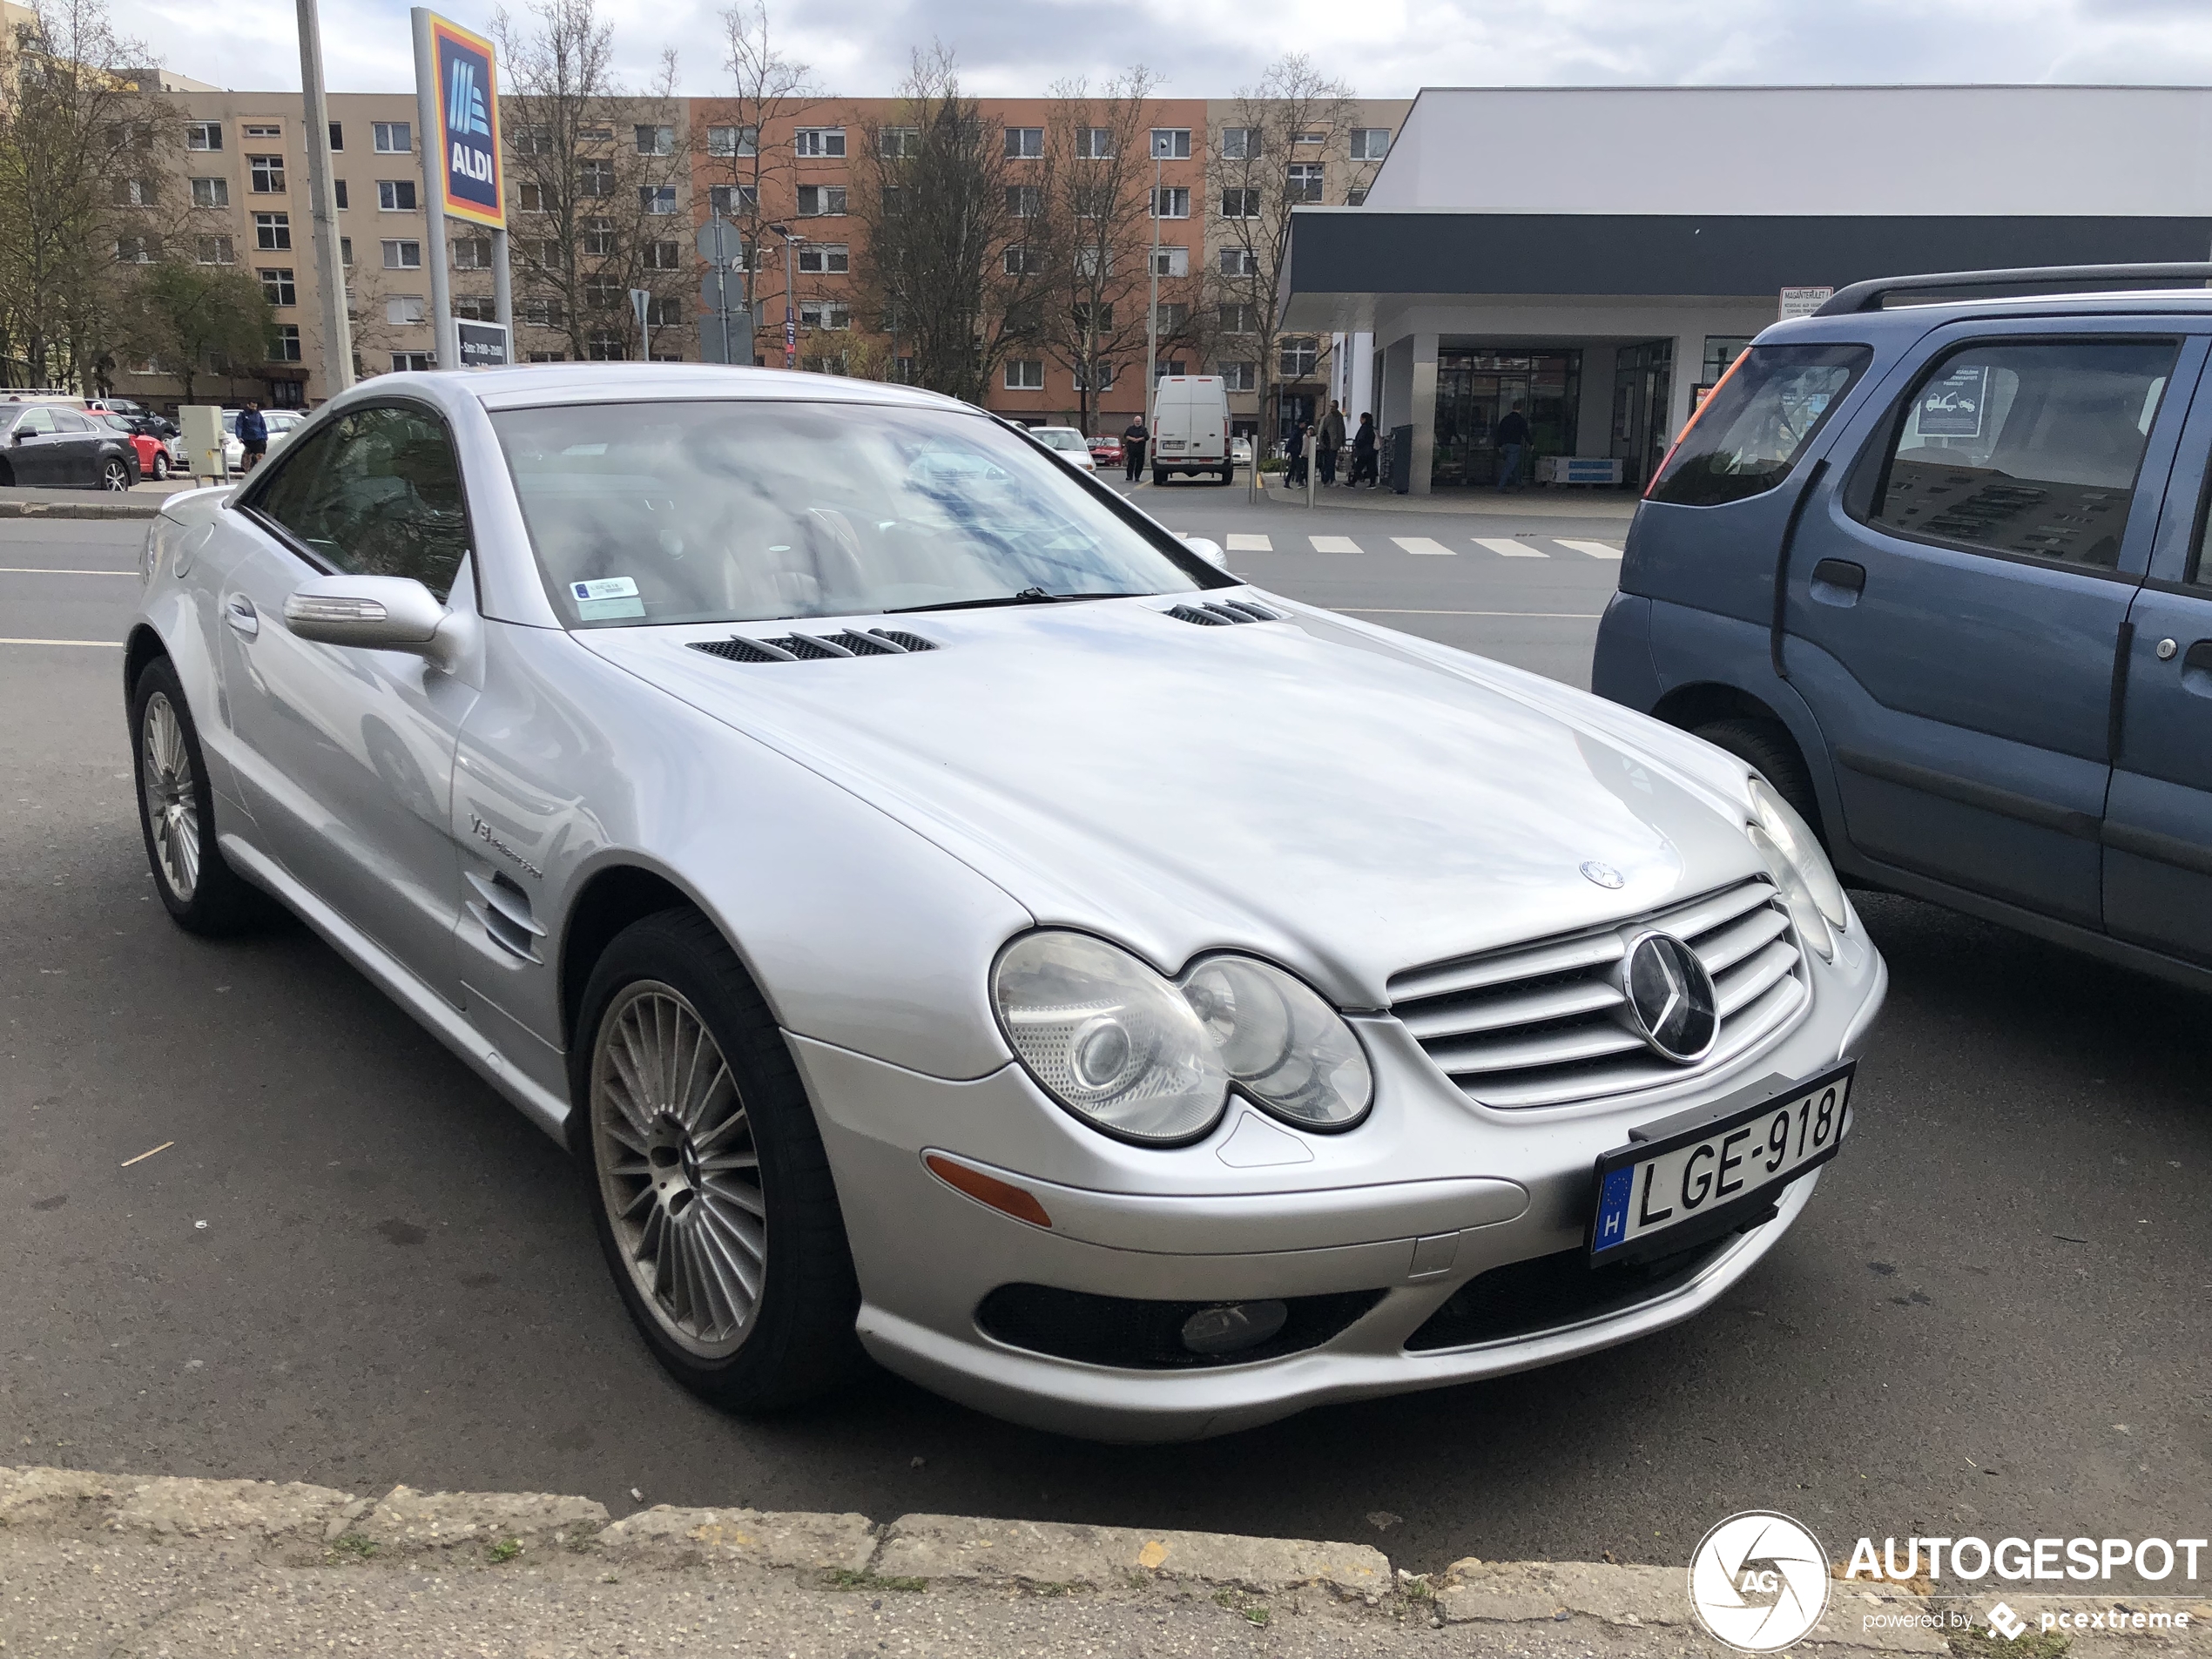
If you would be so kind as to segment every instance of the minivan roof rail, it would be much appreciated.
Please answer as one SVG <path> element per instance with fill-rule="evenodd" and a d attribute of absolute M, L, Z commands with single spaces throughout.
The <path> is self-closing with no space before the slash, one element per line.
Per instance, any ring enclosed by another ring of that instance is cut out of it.
<path fill-rule="evenodd" d="M 1841 287 L 1812 314 L 1822 317 L 1881 310 L 1885 299 L 1893 294 L 1975 287 L 2024 287 L 2055 292 L 2075 283 L 2107 284 L 2161 280 L 2195 280 L 2212 282 L 2212 262 L 2169 262 L 2012 268 L 1924 274 L 1868 280 Z"/>

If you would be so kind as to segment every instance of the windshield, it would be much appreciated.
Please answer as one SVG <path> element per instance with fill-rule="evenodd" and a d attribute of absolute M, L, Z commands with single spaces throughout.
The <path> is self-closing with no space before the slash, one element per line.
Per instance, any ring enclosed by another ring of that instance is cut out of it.
<path fill-rule="evenodd" d="M 1080 434 L 1070 428 L 1038 428 L 1031 434 L 1045 445 L 1056 450 L 1072 451 L 1085 448 L 1085 442 Z"/>
<path fill-rule="evenodd" d="M 752 621 L 872 613 L 1028 598 L 1188 592 L 1206 585 L 1195 556 L 1170 554 L 1124 520 L 1066 469 L 985 417 L 941 410 L 771 401 L 655 401 L 515 409 L 491 415 L 509 466 L 533 550 L 556 606 L 570 626 Z"/>

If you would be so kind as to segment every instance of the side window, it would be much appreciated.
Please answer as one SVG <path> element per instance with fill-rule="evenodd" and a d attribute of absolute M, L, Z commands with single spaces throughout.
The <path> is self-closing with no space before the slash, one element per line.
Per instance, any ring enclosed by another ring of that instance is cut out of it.
<path fill-rule="evenodd" d="M 2066 564 L 2109 570 L 2118 565 L 2138 469 L 2180 347 L 2173 341 L 1991 341 L 1959 347 L 1935 362 L 1900 407 L 1859 515 L 1869 523 L 1912 538 Z"/>
<path fill-rule="evenodd" d="M 92 423 L 84 416 L 70 410 L 61 409 L 54 411 L 53 418 L 57 430 L 80 435 L 95 430 Z"/>
<path fill-rule="evenodd" d="M 1862 344 L 1754 347 L 1740 359 L 1708 397 L 1647 493 L 1655 501 L 1689 506 L 1714 506 L 1750 498 L 1777 487 L 1788 475 L 1800 455 L 1872 359 L 1871 349 Z"/>
<path fill-rule="evenodd" d="M 445 601 L 469 545 L 457 461 L 444 426 L 432 415 L 407 408 L 384 406 L 355 410 L 285 453 L 277 473 L 253 502 L 256 510 L 277 523 L 338 571 L 414 577 Z"/>
<path fill-rule="evenodd" d="M 34 408 L 26 411 L 17 422 L 14 430 L 16 434 L 27 436 L 50 435 L 57 430 L 53 412 L 46 408 Z"/>

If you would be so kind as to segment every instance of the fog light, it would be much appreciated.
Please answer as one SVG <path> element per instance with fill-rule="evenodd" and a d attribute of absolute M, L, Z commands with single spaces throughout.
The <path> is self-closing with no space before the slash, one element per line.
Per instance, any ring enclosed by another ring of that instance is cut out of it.
<path fill-rule="evenodd" d="M 1191 1352 L 1203 1355 L 1219 1355 L 1238 1352 L 1263 1345 L 1280 1332 L 1287 1319 L 1287 1305 L 1278 1298 L 1208 1306 L 1191 1314 L 1183 1322 L 1179 1334 L 1184 1346 Z"/>

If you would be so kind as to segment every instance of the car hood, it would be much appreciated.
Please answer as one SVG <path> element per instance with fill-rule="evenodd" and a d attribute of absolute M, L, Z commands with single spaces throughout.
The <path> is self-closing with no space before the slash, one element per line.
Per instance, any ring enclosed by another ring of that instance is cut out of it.
<path fill-rule="evenodd" d="M 1262 596 L 1287 622 L 1203 627 L 1164 614 L 1172 600 L 1146 599 L 936 613 L 893 619 L 937 647 L 914 654 L 739 664 L 688 647 L 729 636 L 728 627 L 588 630 L 574 636 L 588 650 L 838 782 L 993 879 L 1044 924 L 1085 927 L 1116 937 L 1171 973 L 1209 948 L 1253 949 L 1312 974 L 1342 1007 L 1382 1007 L 1391 974 L 1425 963 L 1639 914 L 1762 868 L 1743 827 L 1742 766 L 1703 745 L 1579 692 L 1442 647 Z M 840 621 L 745 626 L 751 637 L 837 633 Z"/>

